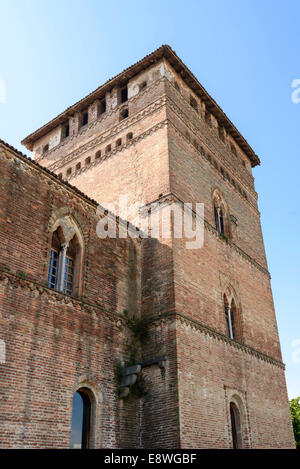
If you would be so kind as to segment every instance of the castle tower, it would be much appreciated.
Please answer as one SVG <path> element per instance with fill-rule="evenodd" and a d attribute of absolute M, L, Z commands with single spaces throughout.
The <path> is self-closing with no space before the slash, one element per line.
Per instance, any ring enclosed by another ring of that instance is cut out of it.
<path fill-rule="evenodd" d="M 106 83 L 26 138 L 23 142 L 33 153 L 35 160 L 102 205 L 117 202 L 120 196 L 126 196 L 130 206 L 137 202 L 149 205 L 165 206 L 169 204 L 204 203 L 204 246 L 198 249 L 186 249 L 186 240 L 174 237 L 142 240 L 141 288 L 140 303 L 142 316 L 150 321 L 150 338 L 143 350 L 143 359 L 147 362 L 159 357 L 165 357 L 166 367 L 148 366 L 144 370 L 148 393 L 136 410 L 140 417 L 136 423 L 136 433 L 141 447 L 225 448 L 287 448 L 294 447 L 284 372 L 268 271 L 252 170 L 261 162 L 253 150 L 220 108 L 169 46 L 163 46 Z M 122 410 L 126 416 L 126 401 Z"/>

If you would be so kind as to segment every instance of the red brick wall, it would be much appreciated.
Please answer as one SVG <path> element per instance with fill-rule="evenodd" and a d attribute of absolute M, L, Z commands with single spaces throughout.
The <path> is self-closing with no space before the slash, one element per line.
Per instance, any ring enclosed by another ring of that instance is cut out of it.
<path fill-rule="evenodd" d="M 8 343 L 8 357 L 16 357 L 7 363 L 3 389 L 7 390 L 4 403 L 5 435 L 3 446 L 58 446 L 58 434 L 64 448 L 68 445 L 72 396 L 79 380 L 90 383 L 98 397 L 95 446 L 124 447 L 229 447 L 231 443 L 229 420 L 229 404 L 232 397 L 238 401 L 242 415 L 243 447 L 294 447 L 278 334 L 252 173 L 241 162 L 249 162 L 240 148 L 236 157 L 230 150 L 231 136 L 224 143 L 219 139 L 215 118 L 210 129 L 203 119 L 205 104 L 199 101 L 199 112 L 194 111 L 189 104 L 190 89 L 167 63 L 168 71 L 139 94 L 129 99 L 129 118 L 119 123 L 119 108 L 114 109 L 51 151 L 40 162 L 65 177 L 68 168 L 73 167 L 70 182 L 101 204 L 118 200 L 119 194 L 127 194 L 129 202 L 151 203 L 159 198 L 205 203 L 205 235 L 203 249 L 186 250 L 182 240 L 146 240 L 134 243 L 124 240 L 99 240 L 95 234 L 95 205 L 38 170 L 10 163 L 0 168 L 4 172 L 0 182 L 3 193 L 1 212 L 1 268 L 10 270 L 0 282 L 5 313 L 1 317 Z M 40 287 L 46 280 L 49 249 L 48 226 L 55 211 L 66 208 L 80 220 L 86 243 L 83 284 L 85 301 L 72 301 Z M 127 307 L 141 311 L 143 317 L 152 320 L 150 339 L 142 348 L 142 361 L 166 355 L 166 367 L 150 366 L 143 369 L 148 394 L 144 398 L 121 401 L 116 398 L 113 368 L 120 355 L 128 356 L 126 333 L 119 330 L 118 315 Z M 228 243 L 215 232 L 212 194 L 215 187 L 221 191 L 233 216 L 237 218 L 237 227 L 231 225 Z M 229 284 L 236 294 L 239 329 L 238 341 L 232 342 L 226 337 L 223 295 Z M 11 412 L 11 401 L 16 402 L 19 413 Z M 91 166 L 84 167 L 84 160 L 91 155 Z M 127 132 L 133 132 L 133 140 L 126 142 Z M 94 156 L 100 148 L 103 155 L 97 161 Z M 83 168 L 75 173 L 74 167 L 80 161 Z M 180 94 L 174 87 L 174 78 L 180 85 Z M 117 138 L 122 138 L 122 147 L 116 148 Z M 106 155 L 105 147 L 112 144 L 112 151 Z M 26 271 L 26 279 L 14 275 Z M 132 261 L 134 244 L 136 251 L 136 261 Z"/>
<path fill-rule="evenodd" d="M 289 448 L 294 447 L 284 373 L 283 369 L 276 365 L 265 361 L 244 350 L 225 342 L 211 333 L 205 332 L 194 323 L 184 320 L 177 320 L 177 353 L 179 376 L 180 434 L 182 448 L 230 448 L 232 444 L 229 411 L 229 404 L 232 397 L 239 400 L 242 418 L 243 448 Z"/>

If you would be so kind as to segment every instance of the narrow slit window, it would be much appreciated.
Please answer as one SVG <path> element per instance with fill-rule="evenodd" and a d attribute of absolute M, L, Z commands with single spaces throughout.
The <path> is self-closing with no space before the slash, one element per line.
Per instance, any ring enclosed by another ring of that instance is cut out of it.
<path fill-rule="evenodd" d="M 99 115 L 100 115 L 106 112 L 106 101 L 105 99 L 101 101 L 100 104 Z"/>

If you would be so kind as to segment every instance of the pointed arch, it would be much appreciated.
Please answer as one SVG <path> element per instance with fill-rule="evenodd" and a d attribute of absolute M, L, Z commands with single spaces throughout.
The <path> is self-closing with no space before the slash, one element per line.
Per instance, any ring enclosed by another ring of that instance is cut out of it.
<path fill-rule="evenodd" d="M 241 341 L 242 339 L 242 329 L 241 312 L 241 308 L 236 291 L 234 289 L 231 285 L 228 285 L 223 294 L 223 301 L 225 318 L 226 334 L 230 339 Z"/>
<path fill-rule="evenodd" d="M 212 196 L 213 206 L 215 222 L 216 228 L 219 233 L 228 237 L 231 235 L 230 229 L 229 214 L 228 206 L 224 197 L 220 190 L 217 188 L 213 190 Z"/>
<path fill-rule="evenodd" d="M 84 249 L 84 237 L 81 228 L 71 214 L 65 214 L 58 213 L 56 217 L 52 221 L 50 229 L 50 249 L 48 275 L 48 287 L 73 296 L 80 296 L 82 292 L 82 272 Z"/>

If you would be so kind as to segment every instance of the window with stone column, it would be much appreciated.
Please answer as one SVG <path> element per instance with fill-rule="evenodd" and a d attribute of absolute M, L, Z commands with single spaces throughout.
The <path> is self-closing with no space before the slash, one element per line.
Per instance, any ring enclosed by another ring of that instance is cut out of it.
<path fill-rule="evenodd" d="M 233 290 L 231 286 L 226 289 L 226 291 L 223 296 L 224 304 L 224 312 L 225 320 L 226 334 L 229 338 L 233 340 L 237 340 L 242 341 L 242 332 L 241 321 L 240 306 L 238 306 L 238 302 L 236 299 L 236 295 Z"/>
<path fill-rule="evenodd" d="M 220 191 L 216 189 L 213 193 L 213 208 L 214 212 L 215 226 L 218 232 L 222 235 L 226 236 L 227 238 L 231 238 L 231 232 L 230 221 L 228 215 L 228 207 L 223 196 Z"/>
<path fill-rule="evenodd" d="M 72 296 L 79 296 L 81 288 L 81 277 L 83 249 L 83 245 L 80 233 L 71 220 L 69 216 L 63 221 L 61 225 L 57 226 L 51 235 L 51 241 L 49 261 L 48 272 L 48 287 L 50 288 Z"/>

